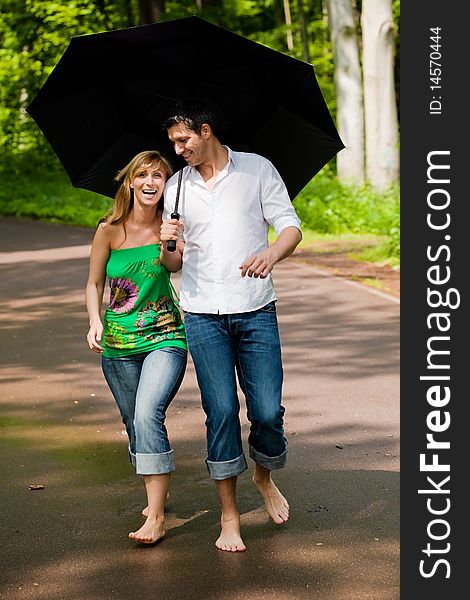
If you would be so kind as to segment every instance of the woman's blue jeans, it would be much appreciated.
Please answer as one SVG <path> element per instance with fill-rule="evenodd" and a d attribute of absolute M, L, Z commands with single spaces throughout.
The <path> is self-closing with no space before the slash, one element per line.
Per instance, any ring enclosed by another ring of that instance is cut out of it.
<path fill-rule="evenodd" d="M 257 463 L 271 470 L 281 468 L 285 465 L 287 456 L 287 442 L 284 436 L 283 422 L 284 408 L 281 404 L 283 374 L 280 344 L 275 303 L 271 302 L 262 308 L 251 312 L 225 315 L 192 313 L 185 312 L 185 325 L 189 348 L 194 362 L 204 410 L 206 414 L 207 442 L 207 468 L 212 479 L 220 480 L 239 475 L 247 468 L 246 460 L 243 452 L 239 414 L 240 407 L 237 392 L 236 372 L 241 389 L 246 397 L 247 415 L 251 425 L 248 439 L 250 456 Z"/>
<path fill-rule="evenodd" d="M 144 475 L 169 473 L 175 470 L 173 451 L 170 447 L 165 422 L 166 410 L 180 387 L 185 371 L 187 360 L 187 351 L 177 347 L 165 347 L 153 351 L 114 358 L 102 357 L 102 367 L 104 375 L 119 408 L 129 439 L 129 456 L 132 463 L 136 468 L 136 473 Z"/>

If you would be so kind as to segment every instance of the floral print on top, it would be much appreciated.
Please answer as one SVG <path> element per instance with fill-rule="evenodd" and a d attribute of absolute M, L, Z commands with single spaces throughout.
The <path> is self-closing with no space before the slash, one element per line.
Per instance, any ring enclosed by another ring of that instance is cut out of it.
<path fill-rule="evenodd" d="M 112 250 L 106 267 L 106 272 L 109 279 L 110 293 L 109 307 L 105 311 L 103 345 L 103 355 L 109 357 L 117 357 L 135 353 L 145 352 L 167 346 L 176 346 L 187 349 L 184 326 L 168 271 L 162 264 L 159 257 L 160 251 L 158 244 L 151 244 L 134 248 Z"/>
<path fill-rule="evenodd" d="M 110 280 L 110 309 L 117 313 L 129 312 L 134 306 L 138 297 L 140 289 L 136 284 L 129 279 L 121 278 L 117 277 Z"/>

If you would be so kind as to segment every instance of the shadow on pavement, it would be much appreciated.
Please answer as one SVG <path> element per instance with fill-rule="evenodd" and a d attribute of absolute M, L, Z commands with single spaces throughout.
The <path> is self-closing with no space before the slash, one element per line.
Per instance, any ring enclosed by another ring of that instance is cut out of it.
<path fill-rule="evenodd" d="M 85 341 L 87 326 L 83 292 L 87 275 L 87 255 L 67 259 L 60 249 L 89 244 L 92 231 L 39 223 L 0 220 L 1 252 L 32 251 L 30 259 L 2 263 L 2 317 L 0 425 L 0 476 L 3 481 L 0 544 L 0 596 L 13 600 L 100 600 L 133 598 L 175 600 L 251 599 L 396 600 L 399 596 L 399 523 L 398 306 L 360 289 L 285 261 L 278 266 L 275 275 L 285 372 L 284 399 L 289 456 L 289 467 L 275 474 L 291 505 L 291 520 L 280 528 L 269 520 L 251 480 L 251 469 L 239 478 L 238 491 L 246 553 L 233 555 L 217 551 L 213 544 L 218 535 L 219 506 L 205 467 L 205 425 L 191 360 L 182 388 L 168 411 L 168 429 L 177 465 L 167 509 L 169 531 L 164 541 L 149 548 L 127 540 L 127 533 L 140 525 L 145 496 L 141 478 L 135 476 L 128 462 L 123 425 L 100 370 L 99 357 L 88 350 Z M 242 400 L 243 435 L 245 440 L 249 431 Z M 34 250 L 43 251 L 41 261 L 34 261 Z M 30 484 L 43 484 L 43 490 L 30 491 Z M 56 260 L 44 252 L 57 247 Z"/>

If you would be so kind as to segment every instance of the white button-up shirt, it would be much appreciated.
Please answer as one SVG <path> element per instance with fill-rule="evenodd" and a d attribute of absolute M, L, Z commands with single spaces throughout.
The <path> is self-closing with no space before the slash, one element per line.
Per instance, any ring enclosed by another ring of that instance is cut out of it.
<path fill-rule="evenodd" d="M 276 299 L 271 275 L 264 279 L 246 276 L 241 278 L 240 265 L 247 259 L 268 247 L 268 229 L 271 224 L 278 236 L 286 227 L 293 226 L 300 230 L 300 221 L 295 212 L 282 179 L 273 165 L 264 157 L 250 153 L 235 152 L 227 148 L 229 160 L 219 174 L 213 188 L 209 189 L 196 168 L 186 166 L 183 173 L 178 210 L 184 225 L 183 238 L 185 242 L 180 290 L 180 303 L 183 310 L 197 313 L 230 314 L 253 311 Z M 178 173 L 167 182 L 165 193 L 165 221 L 169 219 L 175 205 Z"/>

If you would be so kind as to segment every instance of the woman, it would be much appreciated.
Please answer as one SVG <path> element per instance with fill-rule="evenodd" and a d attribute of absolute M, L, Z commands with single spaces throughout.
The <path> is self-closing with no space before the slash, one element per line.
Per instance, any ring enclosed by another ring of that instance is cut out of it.
<path fill-rule="evenodd" d="M 175 299 L 168 272 L 159 259 L 165 251 L 160 241 L 165 181 L 172 173 L 171 166 L 158 151 L 146 151 L 138 154 L 117 174 L 116 181 L 121 182 L 110 213 L 100 221 L 93 240 L 90 261 L 89 276 L 86 288 L 86 302 L 90 326 L 87 338 L 90 349 L 102 355 L 102 367 L 104 375 L 118 406 L 129 437 L 129 455 L 137 473 L 144 476 L 148 505 L 144 512 L 147 518 L 143 526 L 137 531 L 128 533 L 131 539 L 148 544 L 154 543 L 165 535 L 164 506 L 170 484 L 170 473 L 175 469 L 173 456 L 164 422 L 166 410 L 179 388 L 184 375 L 187 359 L 187 348 L 184 327 Z M 106 276 L 110 285 L 110 301 L 104 317 L 104 326 L 101 320 L 101 309 Z M 168 252 L 167 263 L 170 268 L 173 257 Z"/>

